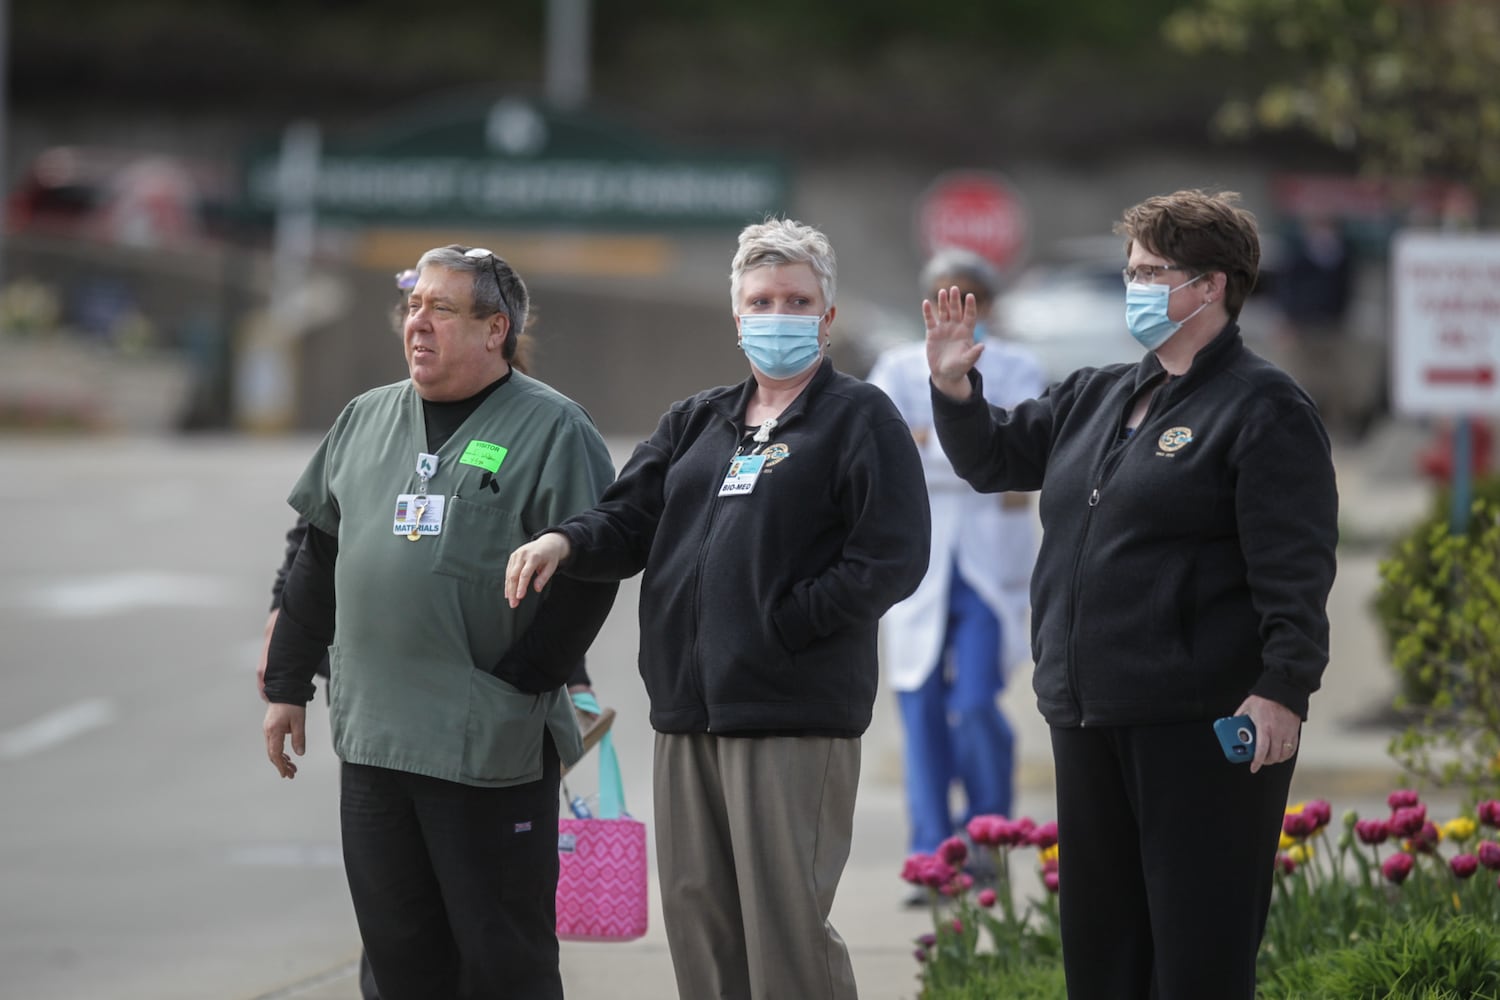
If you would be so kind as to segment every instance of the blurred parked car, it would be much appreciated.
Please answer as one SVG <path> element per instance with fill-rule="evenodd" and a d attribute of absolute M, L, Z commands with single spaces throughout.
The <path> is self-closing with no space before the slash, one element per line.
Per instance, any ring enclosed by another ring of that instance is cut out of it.
<path fill-rule="evenodd" d="M 7 202 L 7 223 L 11 232 L 64 236 L 138 247 L 155 247 L 187 243 L 221 235 L 233 193 L 229 168 L 146 152 L 105 147 L 65 146 L 46 149 L 27 166 Z"/>

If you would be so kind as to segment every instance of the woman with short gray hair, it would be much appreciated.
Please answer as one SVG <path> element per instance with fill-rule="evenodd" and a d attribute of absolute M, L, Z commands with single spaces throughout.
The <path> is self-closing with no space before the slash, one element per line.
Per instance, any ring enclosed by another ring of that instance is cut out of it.
<path fill-rule="evenodd" d="M 639 668 L 648 692 L 656 737 L 654 767 L 656 845 L 665 923 L 680 997 L 849 1000 L 857 995 L 847 948 L 827 919 L 850 847 L 862 735 L 871 721 L 877 682 L 876 632 L 881 614 L 914 589 L 928 564 L 928 505 L 917 451 L 897 409 L 881 391 L 836 370 L 825 354 L 834 317 L 835 259 L 827 238 L 813 227 L 777 218 L 743 230 L 729 275 L 735 329 L 751 370 L 740 383 L 708 389 L 671 407 L 595 508 L 564 521 L 511 554 L 505 588 L 512 607 L 558 574 L 580 580 L 620 580 L 641 572 Z"/>

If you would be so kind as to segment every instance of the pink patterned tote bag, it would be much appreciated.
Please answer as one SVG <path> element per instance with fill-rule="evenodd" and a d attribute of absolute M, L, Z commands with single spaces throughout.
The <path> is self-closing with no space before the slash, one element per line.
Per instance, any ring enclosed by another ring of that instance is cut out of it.
<path fill-rule="evenodd" d="M 610 733 L 600 740 L 600 805 L 598 817 L 560 819 L 558 844 L 560 869 L 556 900 L 558 938 L 571 941 L 630 941 L 646 934 L 648 909 L 646 827 L 624 811 L 623 785 Z"/>

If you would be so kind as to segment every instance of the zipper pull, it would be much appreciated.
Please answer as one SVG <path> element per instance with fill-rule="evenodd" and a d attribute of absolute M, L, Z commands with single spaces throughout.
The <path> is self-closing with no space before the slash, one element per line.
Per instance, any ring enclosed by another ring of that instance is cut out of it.
<path fill-rule="evenodd" d="M 1098 505 L 1100 497 L 1099 488 L 1094 488 L 1088 501 L 1088 506 L 1092 508 Z"/>

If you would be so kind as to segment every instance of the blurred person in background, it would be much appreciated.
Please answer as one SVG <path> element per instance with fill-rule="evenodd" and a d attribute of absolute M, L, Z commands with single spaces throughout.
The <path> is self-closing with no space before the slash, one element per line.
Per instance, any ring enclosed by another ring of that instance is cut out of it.
<path fill-rule="evenodd" d="M 319 660 L 331 656 L 331 729 L 341 768 L 340 812 L 345 865 L 360 933 L 383 1000 L 456 996 L 562 997 L 555 922 L 559 770 L 582 755 L 581 739 L 563 685 L 607 616 L 617 586 L 573 580 L 524 613 L 496 607 L 505 555 L 535 532 L 593 504 L 613 474 L 606 447 L 583 408 L 511 366 L 529 310 L 525 285 L 510 265 L 483 248 L 448 246 L 422 255 L 403 327 L 410 380 L 366 392 L 346 407 L 288 498 L 309 526 L 284 585 L 264 672 L 266 754 L 282 777 L 296 777 L 285 739 L 299 756 L 305 749 L 305 707 Z"/>
<path fill-rule="evenodd" d="M 907 423 L 921 455 L 931 511 L 933 537 L 926 575 L 915 593 L 890 609 L 883 620 L 886 674 L 897 695 L 905 737 L 904 770 L 910 853 L 930 853 L 975 815 L 1011 815 L 1015 753 L 1013 729 L 998 705 L 1008 666 L 1027 657 L 1027 590 L 1036 547 L 1034 521 L 1028 497 L 1022 493 L 981 494 L 955 475 L 933 432 L 931 389 L 924 343 L 894 347 L 879 358 L 867 379 L 889 395 Z M 985 347 L 976 365 L 984 377 L 985 398 L 996 407 L 1009 407 L 1041 394 L 1047 385 L 1040 363 L 1028 352 L 993 335 L 989 325 L 1001 278 L 985 258 L 963 248 L 938 251 L 921 271 L 922 289 L 930 297 L 953 286 L 974 297 L 977 318 L 972 336 Z M 955 824 L 949 791 L 956 780 L 962 785 L 965 802 L 964 816 Z M 927 906 L 929 891 L 919 886 L 907 901 L 912 906 Z M 994 872 L 974 871 L 978 882 L 992 881 Z"/>
<path fill-rule="evenodd" d="M 926 566 L 930 527 L 919 457 L 900 414 L 880 390 L 835 370 L 825 355 L 835 314 L 836 257 L 823 233 L 792 220 L 771 220 L 743 230 L 731 268 L 731 307 L 750 373 L 740 384 L 707 389 L 670 407 L 597 506 L 554 527 L 511 555 L 505 586 L 511 605 L 566 580 L 620 580 L 641 572 L 639 667 L 649 695 L 653 728 L 656 843 L 664 920 L 680 997 L 820 1000 L 857 996 L 848 950 L 828 918 L 850 847 L 863 732 L 870 724 L 878 679 L 877 630 L 880 615 L 915 588 Z"/>
<path fill-rule="evenodd" d="M 1071 999 L 1254 1000 L 1255 960 L 1270 901 L 1274 861 L 1303 720 L 1329 655 L 1326 601 L 1334 578 L 1338 503 L 1328 440 L 1313 403 L 1291 378 L 1244 347 L 1236 320 L 1259 271 L 1256 223 L 1231 194 L 1181 191 L 1130 207 L 1115 230 L 1126 239 L 1125 323 L 1148 353 L 1137 363 L 1076 371 L 1039 397 L 1005 410 L 987 403 L 977 361 L 986 348 L 973 340 L 977 306 L 954 287 L 923 304 L 937 434 L 957 473 L 981 491 L 1041 490 L 1042 543 L 1033 580 L 1035 690 L 1053 739 L 1060 848 L 1060 916 L 1067 990 Z M 1245 714 L 1254 721 L 1254 755 L 1248 766 L 1228 761 L 1212 727 L 1218 717 Z"/>
<path fill-rule="evenodd" d="M 1360 375 L 1366 368 L 1352 352 L 1372 348 L 1350 336 L 1345 324 L 1353 282 L 1351 248 L 1336 219 L 1326 215 L 1315 215 L 1300 221 L 1288 242 L 1285 265 L 1274 286 L 1275 298 L 1285 322 L 1283 334 L 1288 346 L 1290 372 L 1315 401 L 1326 426 L 1336 434 L 1361 434 L 1365 429 L 1374 401 L 1360 398 L 1366 394 Z"/>

